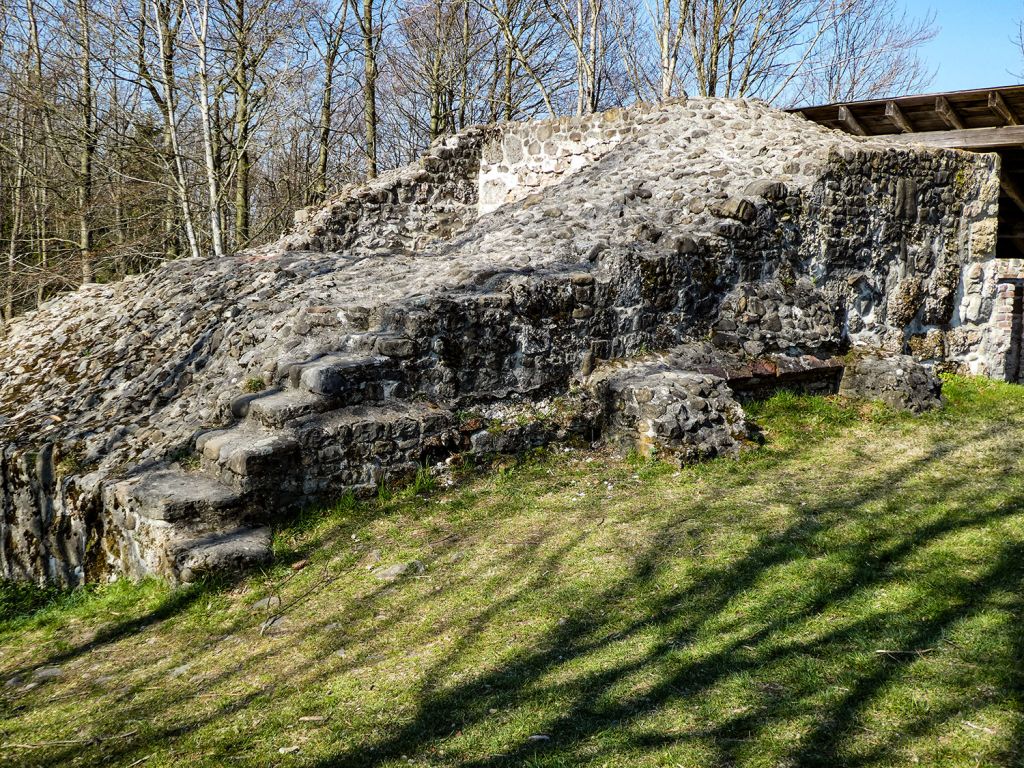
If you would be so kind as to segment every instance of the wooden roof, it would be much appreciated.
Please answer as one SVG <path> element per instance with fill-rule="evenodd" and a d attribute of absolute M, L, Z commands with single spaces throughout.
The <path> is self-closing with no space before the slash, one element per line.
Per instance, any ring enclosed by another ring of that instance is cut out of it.
<path fill-rule="evenodd" d="M 890 136 L 904 142 L 983 151 L 1024 145 L 1024 85 L 833 104 L 803 108 L 794 111 L 819 124 L 863 136 Z"/>
<path fill-rule="evenodd" d="M 999 254 L 1004 257 L 1024 258 L 1024 85 L 833 104 L 790 110 L 824 126 L 860 136 L 885 136 L 896 142 L 977 151 L 996 152 L 1000 157 Z"/>

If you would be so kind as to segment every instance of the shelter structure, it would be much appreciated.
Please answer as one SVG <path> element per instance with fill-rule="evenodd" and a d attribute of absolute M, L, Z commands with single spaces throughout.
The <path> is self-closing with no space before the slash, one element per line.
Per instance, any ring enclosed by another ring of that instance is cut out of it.
<path fill-rule="evenodd" d="M 1012 338 L 1006 379 L 1024 381 L 1024 85 L 1001 87 L 852 102 L 842 102 L 793 110 L 811 121 L 855 136 L 880 137 L 906 144 L 995 154 L 999 156 L 1000 191 L 996 261 L 999 310 L 996 315 Z"/>

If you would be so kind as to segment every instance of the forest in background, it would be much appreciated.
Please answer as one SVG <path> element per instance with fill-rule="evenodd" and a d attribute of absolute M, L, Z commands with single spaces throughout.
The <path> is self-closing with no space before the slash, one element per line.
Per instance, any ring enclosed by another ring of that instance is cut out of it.
<path fill-rule="evenodd" d="M 87 282 L 114 280 L 186 256 L 220 256 L 274 239 L 289 227 L 293 210 L 324 200 L 341 187 L 411 161 L 434 140 L 473 124 L 582 114 L 641 101 L 657 102 L 683 95 L 760 98 L 784 106 L 868 98 L 920 90 L 933 78 L 916 51 L 937 32 L 933 18 L 907 18 L 898 0 L 208 0 L 0 0 L 0 324 L 63 291 Z"/>

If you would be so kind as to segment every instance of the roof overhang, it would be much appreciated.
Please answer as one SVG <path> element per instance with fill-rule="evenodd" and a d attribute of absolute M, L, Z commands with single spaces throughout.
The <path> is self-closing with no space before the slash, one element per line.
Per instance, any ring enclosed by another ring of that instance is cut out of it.
<path fill-rule="evenodd" d="M 844 102 L 791 110 L 821 125 L 861 136 L 885 136 L 897 141 L 943 147 L 985 151 L 1024 146 L 1024 85 L 1011 86 L 853 102 Z"/>
<path fill-rule="evenodd" d="M 934 147 L 996 153 L 1001 157 L 1000 175 L 999 250 L 1005 256 L 1024 259 L 1024 85 L 831 104 L 791 110 L 821 125 L 859 136 L 883 137 L 894 142 Z"/>

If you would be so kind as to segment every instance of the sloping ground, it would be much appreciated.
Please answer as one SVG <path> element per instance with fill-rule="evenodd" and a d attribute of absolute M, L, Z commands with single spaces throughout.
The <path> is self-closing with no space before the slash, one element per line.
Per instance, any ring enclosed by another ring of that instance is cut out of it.
<path fill-rule="evenodd" d="M 424 496 L 408 492 L 367 504 L 341 503 L 330 515 L 278 532 L 275 569 L 233 583 L 173 591 L 151 582 L 79 592 L 2 625 L 0 762 L 21 766 L 700 766 L 1012 766 L 1024 758 L 1024 559 L 1024 389 L 980 380 L 951 378 L 945 386 L 948 408 L 914 419 L 871 406 L 783 395 L 748 411 L 762 429 L 767 445 L 740 458 L 679 469 L 579 449 L 506 466 Z"/>

